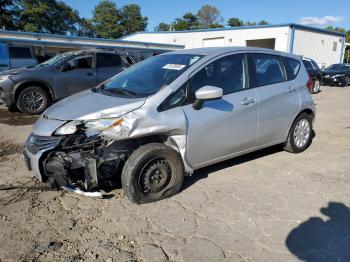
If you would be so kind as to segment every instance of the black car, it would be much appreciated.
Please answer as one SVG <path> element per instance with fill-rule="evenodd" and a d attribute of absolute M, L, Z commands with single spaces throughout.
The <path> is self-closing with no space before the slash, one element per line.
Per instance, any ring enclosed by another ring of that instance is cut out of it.
<path fill-rule="evenodd" d="M 325 69 L 323 72 L 323 83 L 332 86 L 339 86 L 344 87 L 349 85 L 350 83 L 350 64 L 333 64 Z"/>
<path fill-rule="evenodd" d="M 33 67 L 19 68 L 1 72 L 0 75 L 0 101 L 10 108 L 16 107 L 25 114 L 40 114 L 52 103 L 73 94 L 93 87 L 97 85 L 143 59 L 142 54 L 137 51 L 133 52 L 109 49 L 102 49 L 96 48 L 69 52 L 58 55 L 44 62 Z"/>
<path fill-rule="evenodd" d="M 309 58 L 307 58 L 303 57 L 302 60 L 305 67 L 309 75 L 313 82 L 312 88 L 311 88 L 310 92 L 314 94 L 320 92 L 320 88 L 322 81 L 322 72 L 321 70 L 315 61 Z"/>

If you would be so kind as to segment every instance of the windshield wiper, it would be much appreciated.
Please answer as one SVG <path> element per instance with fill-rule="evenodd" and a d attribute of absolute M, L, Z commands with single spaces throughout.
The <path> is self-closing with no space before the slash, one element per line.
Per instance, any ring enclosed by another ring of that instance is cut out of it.
<path fill-rule="evenodd" d="M 104 91 L 112 93 L 117 93 L 125 95 L 129 97 L 134 97 L 138 94 L 134 92 L 129 90 L 120 88 L 115 88 L 117 89 L 103 89 Z"/>

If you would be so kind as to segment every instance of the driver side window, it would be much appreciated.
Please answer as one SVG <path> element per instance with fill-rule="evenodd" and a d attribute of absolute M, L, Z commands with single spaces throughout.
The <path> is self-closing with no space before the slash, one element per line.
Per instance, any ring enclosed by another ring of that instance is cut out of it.
<path fill-rule="evenodd" d="M 92 56 L 90 55 L 84 55 L 86 56 L 82 56 L 76 57 L 66 62 L 66 63 L 70 64 L 70 70 L 79 69 L 88 69 L 92 68 Z"/>

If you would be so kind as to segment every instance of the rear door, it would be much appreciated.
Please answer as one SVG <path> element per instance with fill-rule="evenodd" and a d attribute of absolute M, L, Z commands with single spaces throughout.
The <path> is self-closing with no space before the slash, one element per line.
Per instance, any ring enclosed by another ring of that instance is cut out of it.
<path fill-rule="evenodd" d="M 190 78 L 190 89 L 193 97 L 196 90 L 206 85 L 215 86 L 223 89 L 223 97 L 219 100 L 205 102 L 203 106 L 200 110 L 193 109 L 192 104 L 187 105 L 183 107 L 184 112 L 188 121 L 187 148 L 187 160 L 196 168 L 200 167 L 240 152 L 255 147 L 256 143 L 258 124 L 258 98 L 255 89 L 250 89 L 248 74 L 246 55 L 244 54 L 224 56 L 205 66 Z"/>
<path fill-rule="evenodd" d="M 119 54 L 107 53 L 98 53 L 97 56 L 97 84 L 98 84 L 112 77 L 125 69 L 121 56 Z"/>
<path fill-rule="evenodd" d="M 96 86 L 96 69 L 94 65 L 94 54 L 82 54 L 84 55 L 79 55 L 72 58 L 65 62 L 70 64 L 71 68 L 68 70 L 63 72 L 58 69 L 54 75 L 54 79 L 55 93 L 57 98 L 65 97 L 70 95 Z"/>
<path fill-rule="evenodd" d="M 288 81 L 286 69 L 282 57 L 264 53 L 254 53 L 249 54 L 250 58 L 251 68 L 253 72 L 254 81 L 259 99 L 259 120 L 258 145 L 271 144 L 278 142 L 282 142 L 290 127 L 291 122 L 299 110 L 300 106 L 300 99 L 298 89 L 299 88 L 294 80 Z M 298 71 L 300 68 L 300 63 L 299 65 Z"/>

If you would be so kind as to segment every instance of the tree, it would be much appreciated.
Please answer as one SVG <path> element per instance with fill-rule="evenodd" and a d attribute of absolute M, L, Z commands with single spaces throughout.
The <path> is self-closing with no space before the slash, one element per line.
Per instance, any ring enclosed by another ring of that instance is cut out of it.
<path fill-rule="evenodd" d="M 93 11 L 93 16 L 92 21 L 94 25 L 96 32 L 96 37 L 109 38 L 120 38 L 123 34 L 123 26 L 120 25 L 120 21 L 121 17 L 119 12 L 115 3 L 109 0 L 103 0 L 96 5 Z"/>
<path fill-rule="evenodd" d="M 348 43 L 350 42 L 350 30 L 347 30 L 343 28 L 339 27 L 328 26 L 324 28 L 327 30 L 343 33 L 347 36 L 346 37 L 345 41 Z"/>
<path fill-rule="evenodd" d="M 79 22 L 77 33 L 78 36 L 89 37 L 94 37 L 96 36 L 96 32 L 93 24 L 91 20 L 85 18 L 81 18 Z"/>
<path fill-rule="evenodd" d="M 166 23 L 162 22 L 160 23 L 158 23 L 160 24 L 153 29 L 156 31 L 170 31 L 170 25 Z"/>
<path fill-rule="evenodd" d="M 183 15 L 182 18 L 176 18 L 174 22 L 172 24 L 172 29 L 176 30 L 174 31 L 191 30 L 199 28 L 199 26 L 198 17 L 192 13 L 187 13 Z"/>
<path fill-rule="evenodd" d="M 258 25 L 268 25 L 269 24 L 266 20 L 262 20 L 258 22 Z"/>
<path fill-rule="evenodd" d="M 243 26 L 244 24 L 243 20 L 238 19 L 240 18 L 231 17 L 233 18 L 229 18 L 227 21 L 227 25 L 231 27 L 236 27 Z"/>
<path fill-rule="evenodd" d="M 243 24 L 246 26 L 255 26 L 256 24 L 256 22 L 252 22 L 248 21 Z"/>
<path fill-rule="evenodd" d="M 19 4 L 17 0 L 1 0 L 0 3 L 0 29 L 12 30 L 16 30 L 17 28 L 16 24 L 17 24 L 19 17 Z"/>
<path fill-rule="evenodd" d="M 123 6 L 121 10 L 119 12 L 121 17 L 120 24 L 123 28 L 123 34 L 126 35 L 137 32 L 145 30 L 147 26 L 148 22 L 148 17 L 143 17 L 141 13 L 141 7 L 136 4 L 128 4 L 130 5 Z"/>
<path fill-rule="evenodd" d="M 201 7 L 197 14 L 199 24 L 201 28 L 209 28 L 222 27 L 221 23 L 223 20 L 219 10 L 214 6 L 209 5 L 205 5 Z"/>

